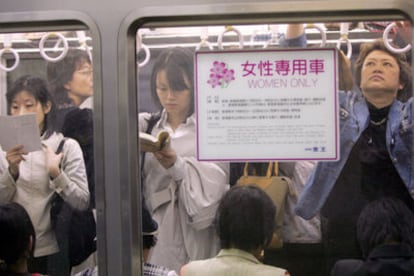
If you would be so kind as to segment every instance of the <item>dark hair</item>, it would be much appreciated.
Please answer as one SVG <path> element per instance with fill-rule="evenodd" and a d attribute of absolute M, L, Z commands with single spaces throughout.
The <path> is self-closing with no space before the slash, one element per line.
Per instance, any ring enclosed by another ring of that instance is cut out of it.
<path fill-rule="evenodd" d="M 396 198 L 390 198 L 386 197 L 371 202 L 364 208 L 359 217 L 357 223 L 357 238 L 364 257 L 367 257 L 371 250 L 377 246 L 383 244 L 397 242 L 409 245 L 412 250 L 414 250 L 414 215 L 410 209 L 400 200 Z"/>
<path fill-rule="evenodd" d="M 45 116 L 43 129 L 41 130 L 41 134 L 47 138 L 56 130 L 55 119 L 55 106 L 53 98 L 49 92 L 47 84 L 45 80 L 39 77 L 34 76 L 30 75 L 25 75 L 16 80 L 6 94 L 8 114 L 11 114 L 11 106 L 13 101 L 17 94 L 25 91 L 31 94 L 35 99 L 38 102 L 44 107 L 50 102 L 51 106 L 50 110 Z"/>
<path fill-rule="evenodd" d="M 150 249 L 156 245 L 157 241 L 157 239 L 155 235 L 142 235 L 143 247 L 143 249 Z"/>
<path fill-rule="evenodd" d="M 188 116 L 190 116 L 194 111 L 194 68 L 193 60 L 194 60 L 192 51 L 188 49 L 179 47 L 175 47 L 173 48 L 169 48 L 162 51 L 157 58 L 154 65 L 151 76 L 151 93 L 155 102 L 159 108 L 162 108 L 157 94 L 156 79 L 157 75 L 160 71 L 165 70 L 170 88 L 177 91 L 181 91 L 185 89 L 189 89 L 191 93 L 191 105 Z M 190 85 L 189 88 L 184 79 L 187 78 Z"/>
<path fill-rule="evenodd" d="M 30 236 L 32 239 L 32 247 L 29 252 L 32 257 L 35 244 L 35 232 L 34 227 L 28 214 L 22 206 L 14 202 L 3 204 L 0 205 L 0 259 L 4 261 L 8 265 L 15 264 L 26 252 L 30 243 Z"/>
<path fill-rule="evenodd" d="M 143 248 L 145 249 L 149 249 L 155 246 L 157 239 L 155 235 L 155 233 L 158 229 L 158 225 L 157 223 L 152 217 L 146 205 L 145 200 L 146 199 L 142 199 L 142 234 Z"/>
<path fill-rule="evenodd" d="M 250 252 L 259 248 L 267 246 L 270 242 L 272 238 L 274 227 L 274 220 L 276 211 L 276 207 L 269 196 L 262 190 L 256 186 L 234 186 L 225 194 L 220 202 L 216 216 L 216 227 L 220 240 L 222 248 L 235 248 Z"/>
<path fill-rule="evenodd" d="M 361 73 L 364 61 L 369 54 L 373 51 L 377 50 L 385 52 L 394 58 L 398 64 L 400 71 L 399 80 L 404 87 L 398 91 L 398 96 L 403 98 L 402 91 L 406 90 L 411 88 L 412 83 L 411 74 L 411 67 L 408 63 L 405 54 L 395 53 L 387 49 L 382 39 L 378 39 L 373 42 L 361 44 L 360 49 L 360 53 L 355 63 L 355 81 L 358 87 L 360 87 L 361 81 Z"/>
<path fill-rule="evenodd" d="M 57 105 L 72 104 L 72 100 L 68 96 L 68 91 L 64 86 L 72 79 L 75 71 L 80 69 L 81 66 L 85 63 L 91 64 L 90 58 L 87 52 L 84 50 L 74 48 L 70 48 L 67 54 L 61 61 L 57 62 L 48 62 L 47 67 L 47 78 L 50 86 L 50 90 L 56 101 Z"/>

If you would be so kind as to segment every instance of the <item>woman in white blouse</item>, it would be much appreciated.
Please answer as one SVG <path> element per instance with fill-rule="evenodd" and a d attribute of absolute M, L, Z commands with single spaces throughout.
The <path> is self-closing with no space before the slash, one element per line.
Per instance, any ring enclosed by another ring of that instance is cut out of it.
<path fill-rule="evenodd" d="M 193 53 L 188 49 L 176 47 L 164 50 L 157 59 L 154 65 L 151 78 L 151 91 L 155 100 L 160 106 L 161 111 L 157 114 L 139 113 L 139 127 L 141 132 L 148 132 L 155 136 L 162 130 L 168 131 L 170 138 L 169 142 L 159 151 L 145 154 L 142 174 L 144 199 L 153 217 L 159 224 L 158 241 L 152 252 L 149 262 L 179 271 L 181 266 L 191 260 L 204 259 L 216 255 L 219 249 L 219 243 L 214 231 L 212 224 L 218 204 L 222 196 L 229 188 L 228 180 L 229 168 L 228 164 L 198 161 L 196 155 L 196 120 L 194 112 Z"/>

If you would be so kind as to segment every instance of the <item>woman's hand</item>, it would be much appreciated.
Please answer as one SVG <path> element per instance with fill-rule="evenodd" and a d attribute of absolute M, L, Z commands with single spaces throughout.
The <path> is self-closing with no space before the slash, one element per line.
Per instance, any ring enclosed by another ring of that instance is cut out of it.
<path fill-rule="evenodd" d="M 173 166 L 177 158 L 176 152 L 175 151 L 171 146 L 170 137 L 165 144 L 165 146 L 159 151 L 153 153 L 155 157 L 164 168 L 167 169 Z"/>
<path fill-rule="evenodd" d="M 11 175 L 14 179 L 15 180 L 18 178 L 19 174 L 19 165 L 21 161 L 25 160 L 24 155 L 28 153 L 24 150 L 24 145 L 17 145 L 9 150 L 6 154 L 6 159 L 8 162 L 9 166 L 8 170 Z"/>
<path fill-rule="evenodd" d="M 46 157 L 46 167 L 50 178 L 54 179 L 59 176 L 61 172 L 60 168 L 60 164 L 62 160 L 63 156 L 63 153 L 56 154 L 51 148 L 46 145 L 44 145 L 45 149 L 44 149 Z"/>
<path fill-rule="evenodd" d="M 412 38 L 411 26 L 411 22 L 409 21 L 397 21 L 396 24 L 399 29 L 398 30 L 399 33 L 403 39 L 406 43 L 410 43 Z"/>

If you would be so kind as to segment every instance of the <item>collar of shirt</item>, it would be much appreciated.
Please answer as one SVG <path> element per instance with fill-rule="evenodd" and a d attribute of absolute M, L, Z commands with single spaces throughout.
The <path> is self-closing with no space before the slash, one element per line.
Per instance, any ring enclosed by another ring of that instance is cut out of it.
<path fill-rule="evenodd" d="M 164 108 L 161 114 L 161 117 L 157 124 L 156 125 L 157 128 L 165 129 L 168 125 L 169 128 L 169 125 L 167 121 L 167 117 L 168 115 L 165 109 Z M 189 126 L 195 125 L 196 121 L 195 113 L 194 113 L 190 115 L 182 125 Z"/>
<path fill-rule="evenodd" d="M 245 251 L 238 249 L 232 248 L 230 249 L 221 249 L 217 256 L 218 258 L 225 257 L 238 257 L 249 261 L 255 263 L 260 264 L 260 261 L 251 254 Z"/>

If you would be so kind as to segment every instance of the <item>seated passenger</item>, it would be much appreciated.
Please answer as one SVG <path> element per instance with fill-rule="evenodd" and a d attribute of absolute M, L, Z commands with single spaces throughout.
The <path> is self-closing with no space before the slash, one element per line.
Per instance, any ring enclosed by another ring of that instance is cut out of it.
<path fill-rule="evenodd" d="M 335 263 L 331 275 L 336 276 L 369 275 L 394 275 L 403 276 L 414 275 L 414 215 L 402 201 L 396 198 L 381 198 L 370 203 L 363 209 L 357 223 L 357 238 L 365 261 L 354 259 L 341 260 Z"/>
<path fill-rule="evenodd" d="M 157 234 L 158 226 L 157 221 L 153 220 L 148 210 L 143 203 L 142 210 L 142 231 L 143 253 L 143 264 L 144 262 L 143 271 L 143 276 L 177 276 L 177 273 L 174 271 L 161 266 L 152 264 L 148 262 L 148 257 L 152 248 L 154 247 L 157 241 L 156 234 Z"/>
<path fill-rule="evenodd" d="M 1 204 L 0 207 L 0 276 L 10 276 L 14 275 L 29 276 L 28 269 L 28 259 L 33 256 L 33 253 L 35 245 L 35 231 L 29 216 L 24 208 L 17 203 L 11 202 L 13 203 Z"/>
<path fill-rule="evenodd" d="M 142 254 L 143 258 L 143 269 L 142 267 L 143 276 L 177 276 L 177 273 L 173 270 L 171 270 L 161 266 L 152 264 L 148 262 L 148 257 L 152 248 L 154 247 L 157 241 L 156 236 L 158 228 L 157 221 L 153 220 L 148 210 L 144 204 L 142 204 L 142 238 L 143 250 Z M 76 274 L 75 276 L 98 276 L 98 269 L 96 265 L 95 267 L 89 268 L 81 272 Z"/>
<path fill-rule="evenodd" d="M 206 276 L 225 275 L 250 276 L 259 275 L 263 276 L 270 275 L 274 276 L 281 275 L 290 275 L 285 269 L 262 264 L 259 260 L 264 248 L 268 245 L 272 238 L 274 226 L 274 219 L 276 211 L 276 207 L 269 196 L 262 190 L 255 186 L 234 186 L 225 194 L 221 201 L 216 214 L 216 230 L 220 239 L 221 249 L 218 255 L 212 258 L 204 260 L 193 261 L 183 266 L 181 270 L 181 276 Z"/>

